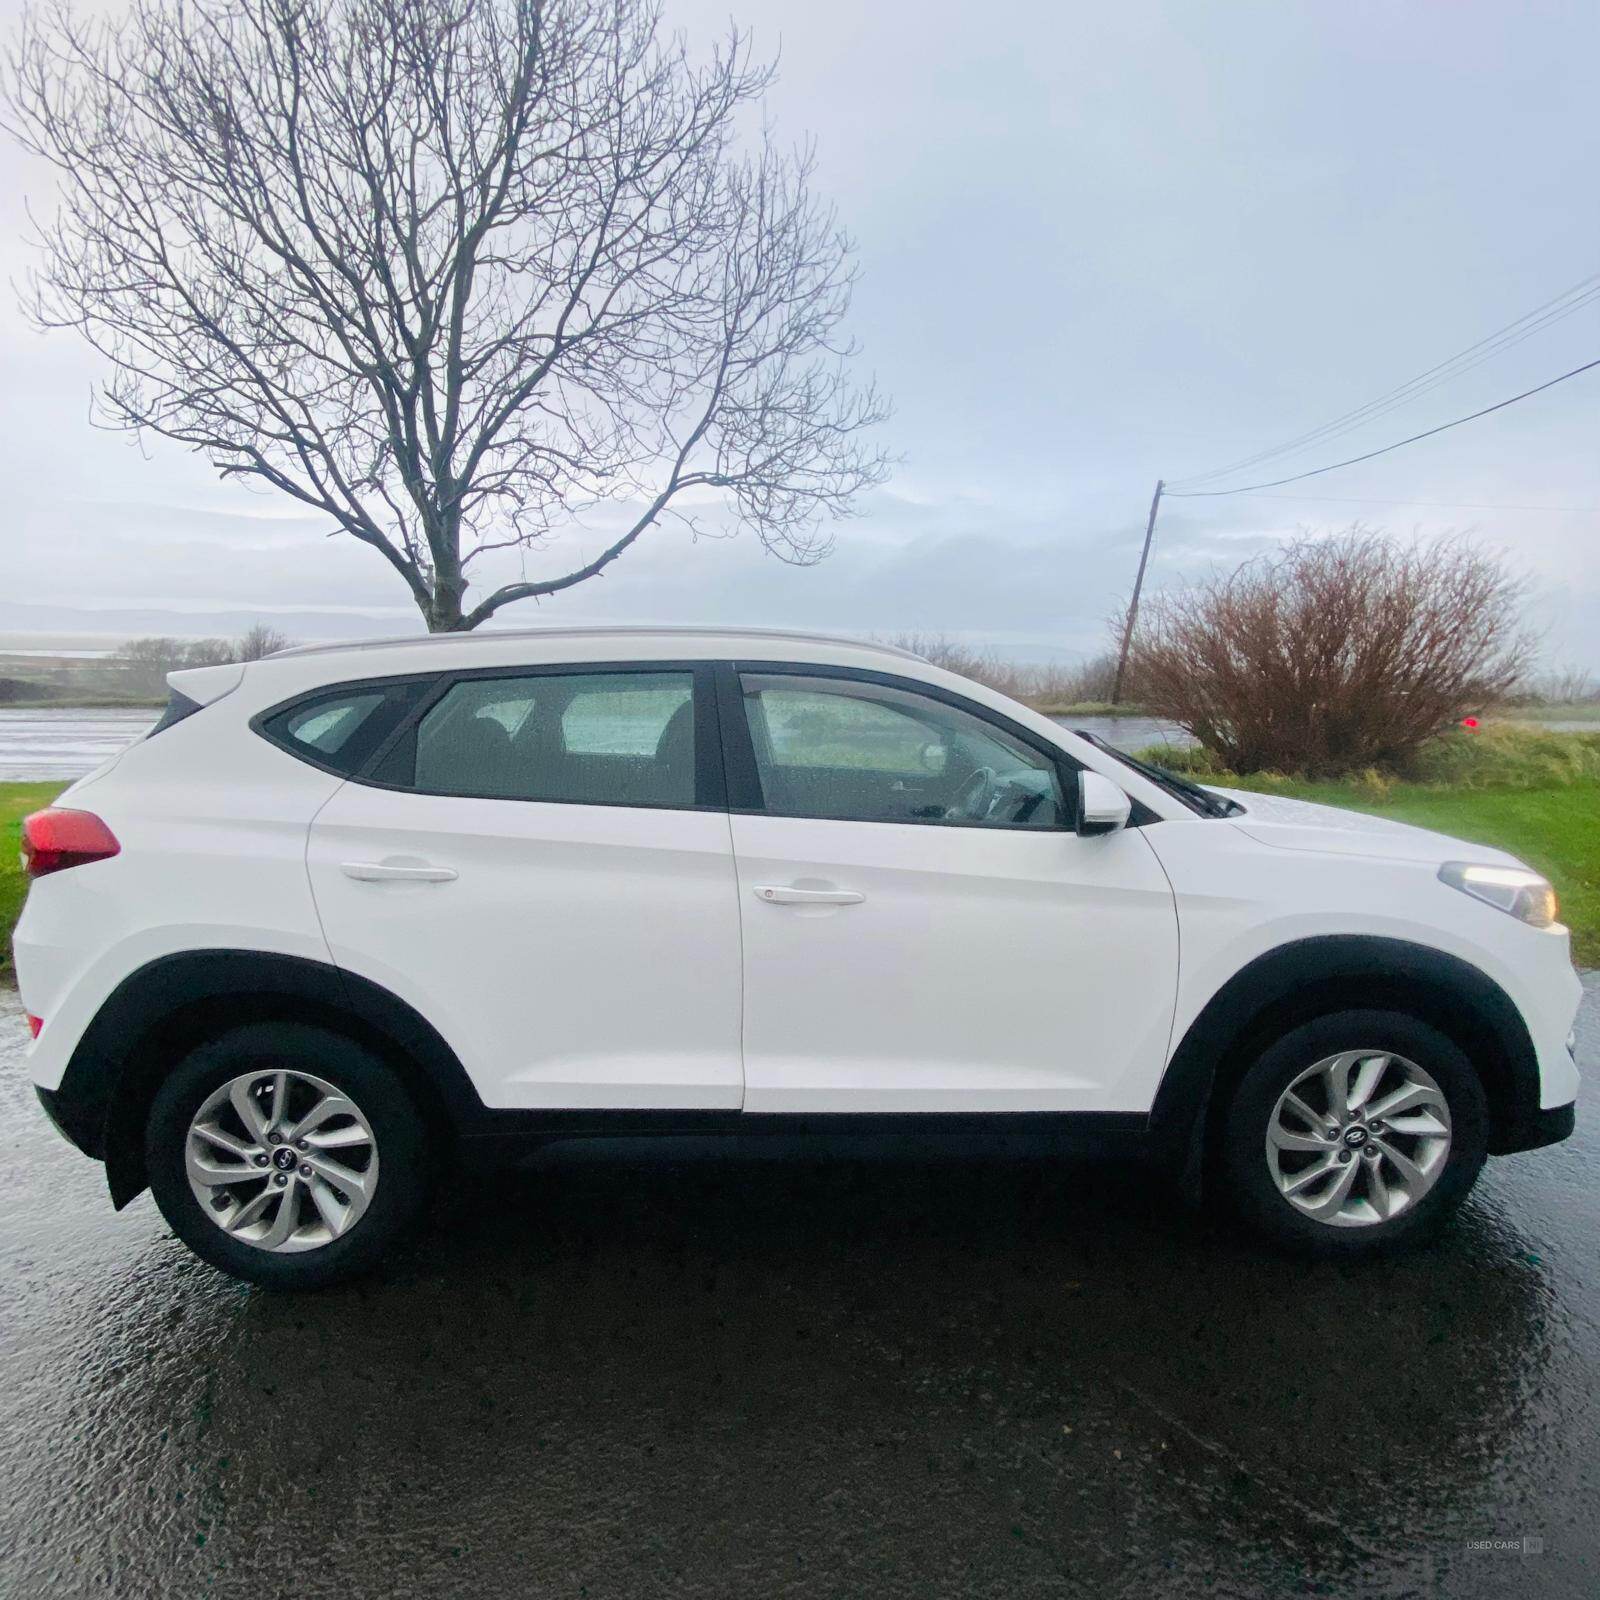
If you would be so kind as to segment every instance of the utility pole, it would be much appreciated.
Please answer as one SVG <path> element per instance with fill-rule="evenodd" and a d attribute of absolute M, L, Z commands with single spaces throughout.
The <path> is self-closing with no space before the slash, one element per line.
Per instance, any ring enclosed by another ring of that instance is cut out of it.
<path fill-rule="evenodd" d="M 1153 535 L 1164 486 L 1164 482 L 1158 478 L 1151 503 L 1143 546 L 1122 640 L 1111 696 L 1112 706 L 1120 703 L 1127 661 L 1136 620 L 1144 577 L 1153 539 Z"/>

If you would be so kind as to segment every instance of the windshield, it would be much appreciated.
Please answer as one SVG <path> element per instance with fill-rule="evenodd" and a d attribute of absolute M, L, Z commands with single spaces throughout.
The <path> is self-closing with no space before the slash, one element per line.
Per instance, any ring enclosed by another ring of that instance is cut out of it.
<path fill-rule="evenodd" d="M 1138 759 L 1112 746 L 1099 736 L 1084 729 L 1072 730 L 1100 750 L 1154 782 L 1198 814 L 1207 817 L 1226 817 L 1244 814 L 1245 808 L 1237 802 L 1215 793 L 1179 775 Z"/>

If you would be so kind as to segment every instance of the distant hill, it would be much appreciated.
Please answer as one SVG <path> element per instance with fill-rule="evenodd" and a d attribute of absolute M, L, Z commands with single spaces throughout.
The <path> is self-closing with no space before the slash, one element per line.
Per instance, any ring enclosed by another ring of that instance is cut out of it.
<path fill-rule="evenodd" d="M 246 610 L 190 611 L 149 607 L 79 607 L 0 600 L 0 649 L 58 651 L 111 648 L 125 640 L 143 636 L 169 636 L 182 638 L 235 637 L 263 620 L 299 641 L 370 637 L 421 631 L 420 618 L 409 608 L 388 613 L 320 610 Z"/>

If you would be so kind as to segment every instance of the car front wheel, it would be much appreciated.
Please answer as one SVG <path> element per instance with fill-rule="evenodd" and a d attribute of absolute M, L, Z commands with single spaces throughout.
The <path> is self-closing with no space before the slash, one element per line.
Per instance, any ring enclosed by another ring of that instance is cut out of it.
<path fill-rule="evenodd" d="M 155 1095 L 146 1129 L 146 1160 L 152 1191 L 166 1221 L 196 1254 L 232 1275 L 264 1286 L 295 1289 L 321 1286 L 365 1272 L 419 1211 L 430 1179 L 427 1142 L 416 1106 L 391 1068 L 362 1047 L 337 1034 L 299 1023 L 245 1025 L 199 1047 L 176 1066 Z"/>
<path fill-rule="evenodd" d="M 1295 1028 L 1269 1047 L 1244 1074 L 1228 1108 L 1223 1136 L 1224 1167 L 1234 1199 L 1246 1219 L 1269 1238 L 1309 1253 L 1342 1256 L 1374 1253 L 1430 1235 L 1460 1203 L 1478 1177 L 1487 1148 L 1488 1116 L 1482 1085 L 1473 1065 L 1449 1038 L 1417 1019 L 1398 1012 L 1353 1010 L 1325 1016 Z"/>

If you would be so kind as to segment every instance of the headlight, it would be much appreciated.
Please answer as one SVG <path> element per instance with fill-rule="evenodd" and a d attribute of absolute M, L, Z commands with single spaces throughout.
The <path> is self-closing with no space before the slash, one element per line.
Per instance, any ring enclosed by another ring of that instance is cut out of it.
<path fill-rule="evenodd" d="M 1548 927 L 1556 921 L 1558 914 L 1557 896 L 1549 882 L 1528 869 L 1449 861 L 1440 868 L 1439 876 L 1442 881 L 1535 927 Z"/>

